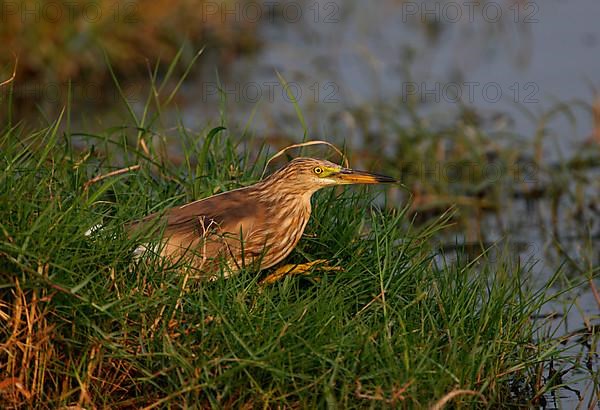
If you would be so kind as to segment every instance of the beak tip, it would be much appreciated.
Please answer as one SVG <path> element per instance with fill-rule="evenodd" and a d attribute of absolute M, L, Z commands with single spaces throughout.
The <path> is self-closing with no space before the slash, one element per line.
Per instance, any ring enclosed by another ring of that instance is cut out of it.
<path fill-rule="evenodd" d="M 397 183 L 398 181 L 394 178 L 382 175 L 376 175 L 375 178 L 378 183 Z"/>
<path fill-rule="evenodd" d="M 397 183 L 398 181 L 394 178 L 384 175 L 367 172 L 363 171 L 359 171 L 348 169 L 344 169 L 340 174 L 340 175 L 344 181 L 351 183 L 375 184 L 382 183 Z"/>

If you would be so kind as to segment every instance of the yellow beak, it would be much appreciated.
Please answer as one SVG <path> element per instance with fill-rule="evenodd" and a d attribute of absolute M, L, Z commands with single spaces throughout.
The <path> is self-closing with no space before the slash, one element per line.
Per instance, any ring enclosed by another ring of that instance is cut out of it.
<path fill-rule="evenodd" d="M 355 170 L 343 168 L 339 173 L 334 176 L 338 179 L 341 184 L 369 184 L 388 183 L 392 183 L 397 182 L 395 179 L 388 176 L 362 171 Z"/>

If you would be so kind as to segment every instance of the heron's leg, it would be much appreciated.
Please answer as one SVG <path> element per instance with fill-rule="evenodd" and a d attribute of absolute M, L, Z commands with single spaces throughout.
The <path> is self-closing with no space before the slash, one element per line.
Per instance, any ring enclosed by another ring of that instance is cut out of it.
<path fill-rule="evenodd" d="M 328 261 L 324 259 L 320 259 L 314 261 L 302 264 L 287 264 L 280 267 L 270 274 L 259 283 L 264 284 L 271 284 L 282 279 L 286 276 L 297 275 L 308 275 L 315 269 L 323 271 L 339 271 L 343 268 L 335 266 L 333 267 L 327 264 Z"/>

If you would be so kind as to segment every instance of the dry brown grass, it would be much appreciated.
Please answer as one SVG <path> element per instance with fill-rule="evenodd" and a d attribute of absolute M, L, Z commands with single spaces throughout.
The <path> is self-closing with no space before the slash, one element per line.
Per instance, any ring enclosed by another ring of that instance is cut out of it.
<path fill-rule="evenodd" d="M 136 388 L 133 378 L 140 375 L 134 369 L 134 364 L 126 359 L 116 358 L 107 353 L 100 342 L 92 345 L 82 354 L 74 356 L 66 350 L 49 319 L 54 313 L 49 308 L 51 299 L 57 294 L 43 289 L 23 291 L 15 277 L 15 288 L 3 294 L 0 300 L 0 329 L 2 342 L 0 346 L 0 408 L 55 408 L 58 404 L 71 408 L 97 408 L 109 396 L 112 404 L 118 403 L 122 408 L 143 404 L 152 398 L 141 396 L 136 399 Z M 131 345 L 131 350 L 124 346 L 123 353 L 127 355 L 140 347 Z"/>
<path fill-rule="evenodd" d="M 30 405 L 33 401 L 42 397 L 44 393 L 44 385 L 54 383 L 55 387 L 59 387 L 53 377 L 47 370 L 52 367 L 50 363 L 57 358 L 58 354 L 52 343 L 53 333 L 53 328 L 47 320 L 49 313 L 47 309 L 47 302 L 54 296 L 45 290 L 37 290 L 24 292 L 19 285 L 19 281 L 15 279 L 16 288 L 4 294 L 9 297 L 0 299 L 0 315 L 2 338 L 4 340 L 0 346 L 0 401 L 3 407 L 17 407 Z"/>

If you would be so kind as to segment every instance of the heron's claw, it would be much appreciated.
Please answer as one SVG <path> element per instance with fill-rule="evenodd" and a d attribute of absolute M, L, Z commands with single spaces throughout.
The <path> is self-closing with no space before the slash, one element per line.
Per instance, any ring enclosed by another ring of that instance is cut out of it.
<path fill-rule="evenodd" d="M 308 275 L 315 269 L 323 271 L 339 271 L 343 269 L 338 266 L 329 266 L 327 263 L 328 261 L 324 259 L 320 259 L 314 261 L 302 264 L 287 264 L 280 267 L 261 281 L 260 284 L 265 285 L 271 284 L 282 279 L 286 276 L 297 275 Z"/>

